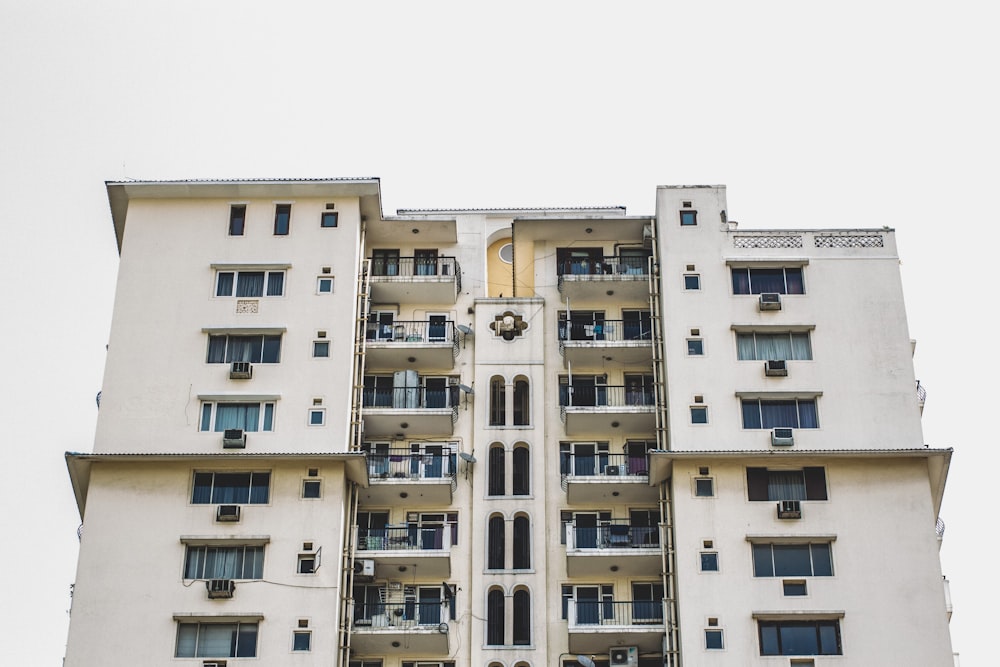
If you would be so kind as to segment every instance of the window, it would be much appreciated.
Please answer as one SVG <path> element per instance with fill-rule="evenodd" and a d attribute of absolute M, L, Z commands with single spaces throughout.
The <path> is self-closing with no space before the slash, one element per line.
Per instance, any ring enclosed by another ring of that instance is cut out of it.
<path fill-rule="evenodd" d="M 504 596 L 502 591 L 498 588 L 494 588 L 489 591 L 487 598 L 487 637 L 486 644 L 493 646 L 504 644 Z"/>
<path fill-rule="evenodd" d="M 246 205 L 232 205 L 230 210 L 229 227 L 229 236 L 243 236 L 245 232 Z"/>
<path fill-rule="evenodd" d="M 802 428 L 818 428 L 818 423 L 815 399 L 766 400 L 762 399 L 742 399 L 743 429 L 769 429 L 777 427 Z"/>
<path fill-rule="evenodd" d="M 505 566 L 505 522 L 502 516 L 496 515 L 490 518 L 488 522 L 488 536 L 487 547 L 488 557 L 487 568 L 493 570 L 502 570 Z"/>
<path fill-rule="evenodd" d="M 317 282 L 317 294 L 332 294 L 334 290 L 334 278 L 327 276 L 318 277 Z"/>
<path fill-rule="evenodd" d="M 517 378 L 514 383 L 513 398 L 513 423 L 515 426 L 526 425 L 530 424 L 530 414 L 528 380 L 521 378 Z"/>
<path fill-rule="evenodd" d="M 513 645 L 529 645 L 531 642 L 531 601 L 530 594 L 527 590 L 519 589 L 513 593 L 513 617 L 512 621 L 513 631 Z"/>
<path fill-rule="evenodd" d="M 297 558 L 297 573 L 302 574 L 314 574 L 318 568 L 317 555 L 310 553 L 308 554 L 299 554 Z"/>
<path fill-rule="evenodd" d="M 278 363 L 280 359 L 280 352 L 282 336 L 278 334 L 266 335 L 251 335 L 222 334 L 208 336 L 207 363 L 230 363 L 238 361 L 256 363 Z"/>
<path fill-rule="evenodd" d="M 748 500 L 754 501 L 809 500 L 827 500 L 825 469 L 821 467 L 808 467 L 797 470 L 772 470 L 765 468 L 751 468 L 747 467 Z"/>
<path fill-rule="evenodd" d="M 719 560 L 717 552 L 700 552 L 700 568 L 702 572 L 715 572 L 719 571 Z"/>
<path fill-rule="evenodd" d="M 311 631 L 295 631 L 293 638 L 293 651 L 311 651 Z"/>
<path fill-rule="evenodd" d="M 313 341 L 313 357 L 320 358 L 325 358 L 329 357 L 330 347 L 329 341 Z"/>
<path fill-rule="evenodd" d="M 506 423 L 505 408 L 505 383 L 503 378 L 499 376 L 494 376 L 490 382 L 489 426 L 501 426 Z"/>
<path fill-rule="evenodd" d="M 325 408 L 314 408 L 309 410 L 309 426 L 320 426 L 325 425 L 325 418 L 326 412 Z"/>
<path fill-rule="evenodd" d="M 752 544 L 755 577 L 790 576 L 832 576 L 832 562 L 831 543 L 819 543 L 789 544 L 778 543 L 774 544 Z"/>
<path fill-rule="evenodd" d="M 839 620 L 782 620 L 772 621 L 758 620 L 760 655 L 842 655 Z"/>
<path fill-rule="evenodd" d="M 680 210 L 680 222 L 681 226 L 693 226 L 697 225 L 697 211 L 693 210 Z"/>
<path fill-rule="evenodd" d="M 803 596 L 807 595 L 807 586 L 805 580 L 786 580 L 782 582 L 783 586 L 783 596 Z"/>
<path fill-rule="evenodd" d="M 512 491 L 513 495 L 529 495 L 530 491 L 530 452 L 527 446 L 518 446 L 513 450 Z"/>
<path fill-rule="evenodd" d="M 186 550 L 184 579 L 262 579 L 264 546 L 233 546 L 189 545 Z"/>
<path fill-rule="evenodd" d="M 684 290 L 700 290 L 700 274 L 685 274 L 684 277 Z"/>
<path fill-rule="evenodd" d="M 809 334 L 805 332 L 793 332 L 771 333 L 751 332 L 747 333 L 737 333 L 738 360 L 812 360 L 812 355 Z"/>
<path fill-rule="evenodd" d="M 180 622 L 178 628 L 175 657 L 256 657 L 256 650 L 258 626 L 256 622 L 217 623 L 201 622 L 186 623 Z"/>
<path fill-rule="evenodd" d="M 704 345 L 702 339 L 687 339 L 687 352 L 689 356 L 702 356 L 704 353 Z"/>
<path fill-rule="evenodd" d="M 400 251 L 397 249 L 372 249 L 371 266 L 372 275 L 377 276 L 395 276 L 399 275 L 400 263 Z"/>
<path fill-rule="evenodd" d="M 526 516 L 520 515 L 514 518 L 513 525 L 513 569 L 518 570 L 531 569 L 530 521 Z"/>
<path fill-rule="evenodd" d="M 488 495 L 493 496 L 502 496 L 506 494 L 505 471 L 505 461 L 506 455 L 502 445 L 496 444 L 489 449 L 488 470 Z"/>
<path fill-rule="evenodd" d="M 302 497 L 308 499 L 316 499 L 321 498 L 321 482 L 318 480 L 303 480 Z"/>
<path fill-rule="evenodd" d="M 690 410 L 691 414 L 691 424 L 708 424 L 707 407 L 701 406 L 691 406 Z"/>
<path fill-rule="evenodd" d="M 714 497 L 714 479 L 709 477 L 702 477 L 694 479 L 695 485 L 695 496 L 700 497 Z"/>
<path fill-rule="evenodd" d="M 339 217 L 337 211 L 323 211 L 321 214 L 321 228 L 334 228 L 338 226 Z"/>
<path fill-rule="evenodd" d="M 204 432 L 210 431 L 219 432 L 231 429 L 241 429 L 248 432 L 265 431 L 273 431 L 274 407 L 274 402 L 261 403 L 211 402 L 203 402 L 202 407 L 202 415 L 200 430 Z"/>
<path fill-rule="evenodd" d="M 244 297 L 283 296 L 285 270 L 241 270 L 239 271 L 218 271 L 216 282 L 216 297 Z"/>
<path fill-rule="evenodd" d="M 195 472 L 194 477 L 192 504 L 267 504 L 269 500 L 270 472 Z"/>
<path fill-rule="evenodd" d="M 274 231 L 274 235 L 289 235 L 291 204 L 277 204 L 275 208 Z"/>
<path fill-rule="evenodd" d="M 733 293 L 737 295 L 768 293 L 791 294 L 804 294 L 803 272 L 801 267 L 769 268 L 732 267 L 732 273 Z"/>
<path fill-rule="evenodd" d="M 724 648 L 723 635 L 723 630 L 715 628 L 705 629 L 705 645 L 707 650 L 720 650 Z"/>

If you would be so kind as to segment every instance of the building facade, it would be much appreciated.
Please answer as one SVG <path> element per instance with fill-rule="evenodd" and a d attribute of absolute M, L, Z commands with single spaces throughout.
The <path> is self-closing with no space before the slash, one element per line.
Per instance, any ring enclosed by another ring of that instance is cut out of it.
<path fill-rule="evenodd" d="M 629 216 L 623 208 L 382 211 L 378 179 L 322 180 L 131 182 L 106 184 L 122 261 L 93 452 L 66 454 L 83 528 L 65 665 L 233 665 L 248 664 L 363 667 L 484 667 L 710 665 L 952 664 L 946 583 L 940 569 L 936 523 L 952 453 L 922 444 L 920 417 L 923 395 L 915 381 L 893 230 L 745 231 L 728 219 L 724 186 L 660 187 L 654 216 Z"/>

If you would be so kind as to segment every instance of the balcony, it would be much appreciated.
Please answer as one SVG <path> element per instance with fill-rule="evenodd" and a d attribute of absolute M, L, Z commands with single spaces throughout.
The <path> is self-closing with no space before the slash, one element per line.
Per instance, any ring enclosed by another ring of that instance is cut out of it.
<path fill-rule="evenodd" d="M 386 370 L 417 365 L 423 368 L 452 369 L 459 350 L 454 323 L 447 319 L 433 321 L 395 321 L 391 324 L 368 322 L 366 329 L 366 368 Z"/>
<path fill-rule="evenodd" d="M 582 454 L 562 452 L 560 466 L 562 474 L 562 485 L 567 494 L 567 501 L 571 504 L 594 502 L 604 499 L 625 503 L 655 501 L 658 497 L 657 488 L 650 486 L 647 457 L 605 453 Z"/>
<path fill-rule="evenodd" d="M 588 527 L 571 524 L 566 527 L 567 574 L 572 577 L 604 577 L 613 567 L 618 576 L 656 576 L 663 570 L 658 526 L 632 525 L 628 520 L 619 520 Z"/>
<path fill-rule="evenodd" d="M 429 526 L 412 523 L 406 525 L 359 531 L 356 550 L 356 558 L 374 559 L 375 563 L 375 579 L 401 578 L 401 567 L 415 568 L 421 577 L 440 578 L 450 577 L 451 527 L 446 525 Z"/>
<path fill-rule="evenodd" d="M 571 312 L 571 322 L 560 321 L 558 333 L 561 353 L 565 363 L 582 367 L 599 368 L 609 361 L 626 365 L 642 365 L 648 367 L 653 363 L 651 326 L 649 320 L 596 320 L 592 322 L 584 323 L 573 321 Z"/>
<path fill-rule="evenodd" d="M 663 605 L 661 601 L 588 601 L 568 600 L 568 650 L 573 653 L 593 654 L 607 653 L 608 647 L 614 645 L 637 645 L 640 652 L 662 651 L 662 642 L 665 629 Z"/>
<path fill-rule="evenodd" d="M 564 299 L 574 300 L 606 299 L 609 295 L 620 301 L 648 301 L 649 293 L 648 257 L 643 256 L 608 256 L 604 257 L 575 258 L 567 259 L 558 264 L 558 288 Z"/>
<path fill-rule="evenodd" d="M 441 453 L 415 452 L 407 448 L 392 448 L 366 452 L 369 481 L 369 487 L 360 490 L 363 504 L 387 506 L 403 502 L 409 505 L 446 506 L 451 504 L 453 493 L 457 486 L 456 473 L 456 454 L 448 448 Z"/>
<path fill-rule="evenodd" d="M 565 426 L 566 435 L 572 436 L 593 433 L 606 433 L 615 428 L 619 433 L 652 434 L 656 427 L 655 411 L 656 407 L 655 394 L 651 388 L 584 383 L 577 384 L 560 386 L 560 416 Z"/>
<path fill-rule="evenodd" d="M 459 389 L 456 385 L 436 387 L 403 385 L 384 388 L 366 386 L 363 391 L 363 408 L 362 413 L 365 436 L 387 436 L 395 434 L 416 434 L 442 436 L 451 436 L 458 417 Z"/>
<path fill-rule="evenodd" d="M 361 655 L 393 655 L 408 654 L 445 655 L 450 652 L 448 637 L 448 606 L 443 602 L 411 602 L 355 603 L 353 611 L 353 629 L 351 637 L 352 652 Z"/>
<path fill-rule="evenodd" d="M 460 267 L 455 257 L 429 257 L 374 257 L 370 259 L 369 288 L 372 301 L 380 303 L 419 304 L 454 304 L 461 287 L 461 276 Z"/>

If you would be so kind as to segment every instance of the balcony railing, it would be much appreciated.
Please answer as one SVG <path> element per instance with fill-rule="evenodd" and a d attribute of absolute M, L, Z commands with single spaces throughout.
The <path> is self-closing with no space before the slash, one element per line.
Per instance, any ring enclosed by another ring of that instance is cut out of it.
<path fill-rule="evenodd" d="M 558 275 L 611 276 L 643 276 L 648 274 L 648 258 L 641 256 L 606 256 L 601 258 L 575 258 L 566 260 L 558 264 L 557 269 Z"/>
<path fill-rule="evenodd" d="M 459 389 L 457 385 L 441 389 L 435 389 L 423 387 L 365 388 L 363 392 L 363 406 L 367 408 L 379 408 L 423 410 L 451 408 L 456 409 L 459 403 Z"/>
<path fill-rule="evenodd" d="M 441 256 L 437 257 L 405 257 L 391 258 L 375 257 L 371 258 L 371 275 L 377 278 L 448 276 L 453 276 L 458 282 L 458 289 L 461 289 L 459 264 L 455 257 Z"/>
<path fill-rule="evenodd" d="M 643 387 L 639 385 L 618 386 L 608 385 L 578 385 L 574 386 L 562 385 L 560 389 L 560 407 L 614 407 L 655 406 L 655 393 L 651 387 Z"/>
<path fill-rule="evenodd" d="M 571 600 L 569 607 L 569 627 L 578 629 L 589 627 L 611 626 L 620 627 L 660 625 L 664 623 L 663 605 L 662 601 L 587 601 Z"/>
<path fill-rule="evenodd" d="M 380 324 L 376 322 L 368 322 L 366 326 L 366 339 L 372 342 L 405 344 L 410 343 L 454 343 L 457 347 L 457 341 L 454 335 L 454 322 L 449 320 L 439 322 L 417 321 L 401 321 L 397 320 L 390 324 Z"/>
<path fill-rule="evenodd" d="M 456 471 L 456 457 L 455 453 L 437 454 L 427 454 L 399 448 L 375 452 L 366 452 L 369 476 L 372 480 L 387 479 L 455 480 Z"/>
<path fill-rule="evenodd" d="M 437 626 L 449 618 L 446 605 L 443 601 L 427 602 L 410 601 L 398 603 L 381 602 L 364 604 L 355 604 L 353 618 L 355 629 L 373 629 L 405 626 Z"/>
<path fill-rule="evenodd" d="M 613 520 L 598 526 L 580 526 L 572 525 L 571 535 L 566 536 L 569 548 L 588 550 L 643 548 L 654 548 L 659 546 L 659 528 L 655 526 L 641 525 L 633 525 L 627 520 Z"/>
<path fill-rule="evenodd" d="M 358 550 L 373 551 L 437 551 L 446 550 L 451 547 L 451 526 L 423 526 L 416 524 L 411 524 L 404 527 L 360 530 L 358 536 Z"/>
<path fill-rule="evenodd" d="M 602 341 L 613 342 L 650 340 L 652 336 L 650 321 L 602 320 L 585 323 L 560 321 L 558 333 L 560 341 Z"/>
<path fill-rule="evenodd" d="M 610 477 L 614 478 L 627 477 L 648 477 L 649 464 L 647 455 L 609 454 L 610 453 L 581 454 L 563 452 L 560 456 L 560 471 L 563 476 L 586 477 Z"/>

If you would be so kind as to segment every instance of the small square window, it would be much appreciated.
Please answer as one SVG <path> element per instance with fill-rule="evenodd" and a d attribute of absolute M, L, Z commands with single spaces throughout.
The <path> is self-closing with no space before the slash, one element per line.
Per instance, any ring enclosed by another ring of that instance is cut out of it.
<path fill-rule="evenodd" d="M 714 497 L 714 482 L 713 478 L 695 478 L 695 495 L 698 497 Z"/>
<path fill-rule="evenodd" d="M 325 409 L 311 409 L 309 412 L 309 426 L 321 426 L 325 424 Z"/>
<path fill-rule="evenodd" d="M 687 339 L 688 355 L 693 356 L 702 356 L 704 353 L 704 347 L 702 339 Z"/>
<path fill-rule="evenodd" d="M 290 227 L 290 220 L 291 204 L 277 204 L 275 210 L 274 231 L 274 235 L 288 235 Z"/>
<path fill-rule="evenodd" d="M 685 290 L 700 290 L 700 275 L 696 274 L 688 274 L 684 276 L 684 286 Z"/>
<path fill-rule="evenodd" d="M 231 205 L 229 224 L 229 236 L 240 236 L 244 235 L 245 229 L 246 205 Z"/>
<path fill-rule="evenodd" d="M 311 651 L 311 632 L 305 631 L 296 631 L 294 634 L 293 651 Z"/>
<path fill-rule="evenodd" d="M 693 406 L 690 408 L 691 414 L 691 424 L 708 424 L 707 407 L 699 406 Z"/>
<path fill-rule="evenodd" d="M 802 580 L 783 580 L 783 595 L 788 596 L 803 596 L 807 595 L 807 590 L 806 581 Z"/>
<path fill-rule="evenodd" d="M 332 294 L 334 289 L 334 277 L 324 276 L 317 279 L 317 294 Z"/>
<path fill-rule="evenodd" d="M 718 552 L 700 552 L 700 569 L 704 572 L 715 572 L 719 571 L 719 567 Z"/>
<path fill-rule="evenodd" d="M 297 572 L 301 574 L 313 574 L 316 570 L 316 557 L 312 554 L 302 554 L 298 556 L 298 563 Z"/>
<path fill-rule="evenodd" d="M 313 341 L 313 356 L 318 358 L 320 357 L 324 358 L 329 357 L 329 348 L 330 344 L 329 341 Z"/>
<path fill-rule="evenodd" d="M 680 224 L 683 226 L 693 226 L 697 225 L 697 211 L 693 210 L 681 210 L 680 213 Z"/>
<path fill-rule="evenodd" d="M 706 629 L 705 631 L 706 649 L 713 650 L 720 650 L 724 648 L 723 639 L 723 631 L 720 629 Z"/>
<path fill-rule="evenodd" d="M 338 212 L 334 211 L 325 211 L 321 213 L 321 228 L 334 228 L 338 226 Z"/>
<path fill-rule="evenodd" d="M 303 483 L 302 497 L 308 499 L 316 499 L 321 498 L 321 482 L 317 480 L 304 480 Z"/>

